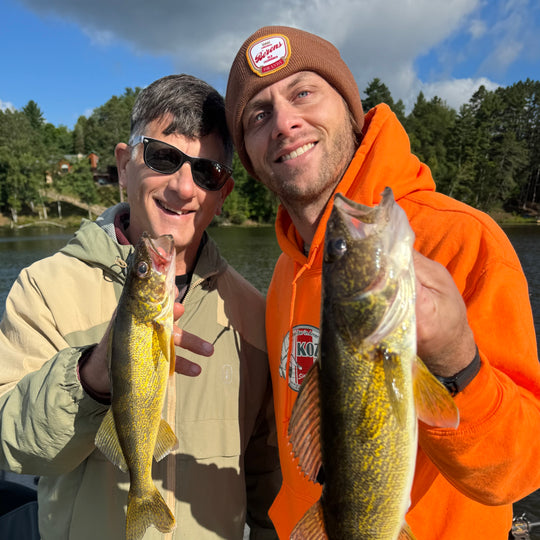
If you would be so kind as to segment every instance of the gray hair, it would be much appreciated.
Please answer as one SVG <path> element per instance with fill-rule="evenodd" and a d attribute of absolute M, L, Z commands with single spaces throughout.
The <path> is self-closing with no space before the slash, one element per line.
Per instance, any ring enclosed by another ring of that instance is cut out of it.
<path fill-rule="evenodd" d="M 139 136 L 143 135 L 147 125 L 153 121 L 162 119 L 167 116 L 171 117 L 170 123 L 164 132 L 166 135 L 176 133 L 189 138 L 200 138 L 215 133 L 222 141 L 225 153 L 226 165 L 231 165 L 233 156 L 233 144 L 226 123 L 224 99 L 213 87 L 198 78 L 184 74 L 166 76 L 155 81 L 141 91 L 138 96 L 134 105 L 131 116 L 131 126 L 130 145 Z"/>

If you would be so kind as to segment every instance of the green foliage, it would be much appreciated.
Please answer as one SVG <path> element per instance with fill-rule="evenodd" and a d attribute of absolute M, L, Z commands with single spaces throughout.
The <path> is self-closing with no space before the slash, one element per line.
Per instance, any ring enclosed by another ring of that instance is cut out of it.
<path fill-rule="evenodd" d="M 450 159 L 448 159 L 446 141 L 454 127 L 456 114 L 454 110 L 450 108 L 439 98 L 435 97 L 427 102 L 422 92 L 420 93 L 411 113 L 406 119 L 404 125 L 409 134 L 412 152 L 418 156 L 420 160 L 430 167 L 433 177 L 439 181 L 442 186 L 449 176 Z"/>
<path fill-rule="evenodd" d="M 77 137 L 77 146 L 79 150 L 83 149 L 82 153 L 87 154 L 94 152 L 100 156 L 100 165 L 104 167 L 115 164 L 114 150 L 117 143 L 122 142 L 128 142 L 130 134 L 130 115 L 136 98 L 141 88 L 132 89 L 127 88 L 122 96 L 114 96 L 102 106 L 95 109 L 88 119 L 79 118 L 75 130 Z"/>
<path fill-rule="evenodd" d="M 518 210 L 540 203 L 540 83 L 529 79 L 494 91 L 481 87 L 459 111 L 454 111 L 437 96 L 428 101 L 421 92 L 411 112 L 406 116 L 402 100 L 395 102 L 387 86 L 379 79 L 373 79 L 366 88 L 363 105 L 366 112 L 381 102 L 387 103 L 407 129 L 413 152 L 430 167 L 439 191 L 486 211 L 505 207 L 511 210 Z M 130 113 L 140 88 L 128 89 L 120 96 L 114 96 L 103 105 L 95 109 L 89 117 L 80 116 L 73 130 L 46 123 L 38 104 L 32 100 L 19 111 L 0 111 L 0 211 L 15 218 L 19 214 L 35 214 L 37 206 L 44 204 L 43 193 L 51 188 L 77 197 L 87 204 L 115 202 L 119 197 L 118 186 L 96 186 L 86 158 L 91 151 L 100 157 L 98 172 L 105 173 L 109 167 L 115 165 L 114 148 L 118 142 L 127 142 L 130 134 Z M 235 188 L 226 200 L 220 220 L 240 224 L 247 220 L 264 223 L 272 222 L 276 216 L 278 201 L 264 186 L 249 175 L 235 154 L 233 165 Z M 71 172 L 59 174 L 58 163 L 66 157 L 71 165 Z"/>
<path fill-rule="evenodd" d="M 4 212 L 9 212 L 14 218 L 21 211 L 27 209 L 32 212 L 32 206 L 39 198 L 39 190 L 44 186 L 45 174 L 47 167 L 47 152 L 42 140 L 40 131 L 32 126 L 31 120 L 25 112 L 7 110 L 0 113 L 0 209 Z"/>
<path fill-rule="evenodd" d="M 386 103 L 396 115 L 402 124 L 405 119 L 405 106 L 401 99 L 397 102 L 394 102 L 389 89 L 379 78 L 374 78 L 368 85 L 365 90 L 365 95 L 362 99 L 362 105 L 365 112 L 367 112 L 372 108 L 381 103 Z"/>
<path fill-rule="evenodd" d="M 235 181 L 235 187 L 225 202 L 223 210 L 224 217 L 234 224 L 239 224 L 243 222 L 247 219 L 258 222 L 265 223 L 272 222 L 276 215 L 278 203 L 274 195 L 264 186 L 249 175 L 241 163 L 236 152 L 233 159 L 233 177 Z"/>
<path fill-rule="evenodd" d="M 65 179 L 64 186 L 64 191 L 77 196 L 88 205 L 96 203 L 98 200 L 96 184 L 95 184 L 88 160 L 84 159 L 81 159 L 74 163 L 70 172 L 62 177 Z"/>
<path fill-rule="evenodd" d="M 43 114 L 36 102 L 30 100 L 25 107 L 23 107 L 22 111 L 28 119 L 32 128 L 35 129 L 40 129 L 44 123 L 44 119 Z"/>

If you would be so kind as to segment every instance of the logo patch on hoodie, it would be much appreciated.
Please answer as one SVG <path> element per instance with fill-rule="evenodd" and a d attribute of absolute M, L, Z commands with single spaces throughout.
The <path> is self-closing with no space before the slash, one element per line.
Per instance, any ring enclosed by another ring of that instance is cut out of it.
<path fill-rule="evenodd" d="M 298 392 L 305 376 L 313 364 L 318 355 L 319 339 L 319 328 L 308 325 L 299 325 L 292 328 L 292 351 L 290 358 L 288 384 L 291 389 Z M 285 378 L 289 348 L 290 336 L 288 331 L 282 343 L 279 373 L 282 378 Z"/>

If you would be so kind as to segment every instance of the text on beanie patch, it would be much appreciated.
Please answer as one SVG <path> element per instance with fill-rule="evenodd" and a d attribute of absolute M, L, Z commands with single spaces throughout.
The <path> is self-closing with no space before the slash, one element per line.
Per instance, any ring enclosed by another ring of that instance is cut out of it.
<path fill-rule="evenodd" d="M 281 34 L 272 34 L 256 39 L 248 48 L 246 53 L 248 64 L 253 72 L 257 75 L 261 77 L 274 73 L 288 64 L 291 52 L 290 43 L 287 37 Z"/>

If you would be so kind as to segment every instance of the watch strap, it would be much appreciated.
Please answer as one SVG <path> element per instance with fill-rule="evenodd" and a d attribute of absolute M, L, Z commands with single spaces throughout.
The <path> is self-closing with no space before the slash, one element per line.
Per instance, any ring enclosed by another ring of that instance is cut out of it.
<path fill-rule="evenodd" d="M 471 363 L 456 374 L 450 377 L 436 377 L 447 389 L 450 393 L 453 396 L 462 391 L 463 391 L 479 372 L 481 367 L 481 362 L 478 349 L 476 347 L 476 353 Z"/>

